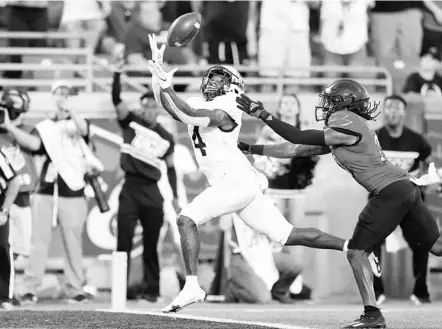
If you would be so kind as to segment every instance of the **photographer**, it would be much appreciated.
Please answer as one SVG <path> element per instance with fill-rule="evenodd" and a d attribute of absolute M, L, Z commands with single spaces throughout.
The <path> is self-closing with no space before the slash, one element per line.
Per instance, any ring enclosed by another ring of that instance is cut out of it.
<path fill-rule="evenodd" d="M 32 206 L 34 222 L 31 239 L 32 250 L 25 271 L 24 283 L 25 293 L 21 298 L 22 304 L 33 304 L 37 302 L 36 292 L 44 276 L 52 234 L 52 228 L 59 224 L 65 251 L 65 266 L 64 271 L 66 286 L 66 291 L 70 302 L 77 303 L 83 302 L 87 299 L 83 291 L 82 285 L 84 281 L 82 239 L 84 224 L 87 217 L 87 204 L 84 195 L 85 182 L 84 177 L 86 173 L 93 171 L 99 162 L 93 155 L 87 145 L 89 138 L 89 123 L 84 119 L 79 117 L 69 110 L 66 105 L 69 97 L 71 88 L 68 83 L 60 81 L 53 84 L 52 93 L 57 110 L 53 118 L 47 119 L 37 124 L 32 133 L 28 133 L 12 124 L 6 114 L 4 126 L 20 146 L 36 154 L 45 156 L 39 182 L 39 186 Z"/>
<path fill-rule="evenodd" d="M 21 187 L 18 195 L 10 209 L 11 222 L 10 233 L 10 239 L 12 248 L 14 255 L 14 259 L 19 256 L 28 257 L 30 253 L 31 234 L 32 226 L 32 218 L 30 196 L 35 186 L 37 175 L 33 158 L 31 153 L 25 149 L 23 149 L 16 143 L 14 144 L 19 147 L 25 159 L 25 167 L 18 173 L 21 179 Z M 21 129 L 31 133 L 33 127 L 23 123 L 23 115 L 29 111 L 30 101 L 29 95 L 24 91 L 12 88 L 4 91 L 1 97 L 1 102 L 8 110 L 10 120 L 12 124 Z"/>
<path fill-rule="evenodd" d="M 2 163 L 0 171 L 0 263 L 0 309 L 11 309 L 13 302 L 14 262 L 11 249 L 9 243 L 10 215 L 10 209 L 20 190 L 21 180 L 18 174 L 23 168 L 25 164 L 25 160 L 23 155 L 19 149 L 14 144 L 7 132 L 2 124 L 0 131 L 0 160 Z M 6 104 L 2 102 L 0 112 L 0 117 L 8 116 Z"/>
<path fill-rule="evenodd" d="M 34 189 L 37 178 L 36 170 L 32 154 L 15 143 L 16 147 L 20 148 L 25 160 L 25 167 L 17 174 L 20 178 L 21 182 L 20 190 L 13 204 L 10 208 L 10 242 L 13 253 L 14 260 L 19 256 L 28 257 L 30 253 L 32 226 L 32 216 L 30 204 L 30 195 Z M 6 89 L 1 96 L 1 102 L 8 110 L 10 120 L 12 124 L 21 129 L 30 132 L 33 127 L 23 124 L 23 115 L 29 110 L 30 102 L 30 98 L 26 92 L 15 89 Z M 13 305 L 19 305 L 19 302 L 14 296 L 13 301 Z"/>
<path fill-rule="evenodd" d="M 139 219 L 143 228 L 143 265 L 144 273 L 142 287 L 130 287 L 127 294 L 129 299 L 136 299 L 141 298 L 150 302 L 157 302 L 159 295 L 159 284 L 160 274 L 157 247 L 159 237 L 164 218 L 163 204 L 164 200 L 157 184 L 161 177 L 161 167 L 164 161 L 167 167 L 167 174 L 173 194 L 173 206 L 178 214 L 179 208 L 177 198 L 177 176 L 173 162 L 174 142 L 173 137 L 156 121 L 159 111 L 151 91 L 140 96 L 140 103 L 137 109 L 130 108 L 120 97 L 121 90 L 120 73 L 123 63 L 120 59 L 115 72 L 112 88 L 112 99 L 115 106 L 118 122 L 122 130 L 124 142 L 121 148 L 121 166 L 125 174 L 125 181 L 119 197 L 119 207 L 117 221 L 118 228 L 117 245 L 117 250 L 128 252 L 128 279 L 130 271 L 130 255 L 133 244 L 134 230 Z"/>

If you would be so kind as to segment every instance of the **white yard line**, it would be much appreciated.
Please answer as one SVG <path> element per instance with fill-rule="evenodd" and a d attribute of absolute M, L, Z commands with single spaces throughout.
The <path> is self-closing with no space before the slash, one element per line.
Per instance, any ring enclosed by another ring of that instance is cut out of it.
<path fill-rule="evenodd" d="M 256 326 L 260 326 L 269 328 L 288 329 L 310 329 L 312 328 L 301 326 L 289 325 L 273 323 L 263 322 L 250 321 L 234 320 L 218 318 L 210 317 L 195 316 L 191 315 L 173 314 L 166 314 L 158 312 L 145 311 L 139 310 L 129 310 L 129 309 L 118 311 L 120 310 L 104 309 L 97 309 L 96 311 L 116 313 L 139 314 L 143 314 L 164 317 L 175 318 L 179 318 L 191 320 L 216 322 L 220 323 L 241 324 Z"/>

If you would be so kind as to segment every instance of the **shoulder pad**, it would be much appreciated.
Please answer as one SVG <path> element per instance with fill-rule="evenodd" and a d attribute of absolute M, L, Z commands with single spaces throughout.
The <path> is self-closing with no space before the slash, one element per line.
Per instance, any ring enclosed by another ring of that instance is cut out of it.
<path fill-rule="evenodd" d="M 328 121 L 328 126 L 331 127 L 340 127 L 344 128 L 353 124 L 358 120 L 357 115 L 351 112 L 347 111 L 339 111 L 334 113 L 330 116 L 330 117 Z"/>

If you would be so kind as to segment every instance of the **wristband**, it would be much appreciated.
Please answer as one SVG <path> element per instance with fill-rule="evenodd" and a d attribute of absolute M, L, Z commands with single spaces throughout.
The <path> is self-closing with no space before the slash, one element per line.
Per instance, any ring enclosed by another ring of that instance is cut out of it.
<path fill-rule="evenodd" d="M 249 148 L 249 153 L 253 154 L 262 155 L 263 155 L 264 147 L 264 145 L 251 145 Z"/>
<path fill-rule="evenodd" d="M 262 110 L 262 111 L 259 116 L 260 119 L 264 121 L 269 120 L 267 119 L 271 118 L 271 114 L 265 110 Z"/>

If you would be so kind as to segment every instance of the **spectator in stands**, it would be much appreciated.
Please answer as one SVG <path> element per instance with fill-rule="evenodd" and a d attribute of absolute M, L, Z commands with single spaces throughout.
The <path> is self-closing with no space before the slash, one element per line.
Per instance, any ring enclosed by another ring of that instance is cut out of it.
<path fill-rule="evenodd" d="M 423 35 L 421 22 L 422 16 L 422 3 L 419 1 L 375 1 L 375 6 L 372 11 L 371 20 L 371 39 L 372 47 L 377 65 L 383 65 L 385 61 L 390 61 L 397 58 L 406 59 L 417 59 L 421 49 Z"/>
<path fill-rule="evenodd" d="M 423 0 L 425 7 L 423 21 L 423 34 L 422 49 L 421 54 L 426 53 L 428 49 L 434 46 L 438 47 L 439 51 L 442 51 L 442 1 L 435 1 Z"/>
<path fill-rule="evenodd" d="M 315 168 L 318 158 L 313 157 L 286 159 L 277 159 L 260 156 L 254 156 L 255 161 L 254 164 L 258 170 L 264 173 L 269 180 L 269 187 L 277 189 L 302 189 L 311 184 L 311 180 L 313 177 L 313 169 Z M 301 106 L 299 99 L 296 94 L 289 94 L 287 93 L 281 96 L 276 114 L 280 119 L 299 128 L 301 127 L 301 122 L 300 118 Z M 264 126 L 257 141 L 258 144 L 271 144 L 282 143 L 284 140 L 272 130 Z"/>
<path fill-rule="evenodd" d="M 416 93 L 425 96 L 442 96 L 442 78 L 438 72 L 441 68 L 442 58 L 442 52 L 436 47 L 430 47 L 421 57 L 420 66 L 419 71 L 411 74 L 407 79 L 403 91 L 405 93 Z"/>
<path fill-rule="evenodd" d="M 226 302 L 247 303 L 268 303 L 274 300 L 284 304 L 290 304 L 295 302 L 289 297 L 289 289 L 292 284 L 301 271 L 301 269 L 295 261 L 290 253 L 282 252 L 273 252 L 273 246 L 266 236 L 257 233 L 241 221 L 236 214 L 225 216 L 222 217 L 222 227 L 228 237 L 229 250 L 227 257 L 227 265 L 228 276 L 225 294 L 226 298 Z"/>
<path fill-rule="evenodd" d="M 137 9 L 136 1 L 111 1 L 111 10 L 109 14 L 106 19 L 107 27 L 106 33 L 101 42 L 101 51 L 107 54 L 115 54 L 117 45 L 124 44 L 127 34 L 129 30 L 133 24 L 133 17 Z"/>
<path fill-rule="evenodd" d="M 298 77 L 301 76 L 308 76 L 308 72 L 304 72 L 290 68 L 302 68 L 309 67 L 311 62 L 311 56 L 309 28 L 309 4 L 303 0 L 292 1 L 286 0 L 277 1 L 271 0 L 263 0 L 260 14 L 259 49 L 258 57 L 260 68 L 260 75 L 266 77 L 274 77 L 283 73 L 288 76 Z"/>
<path fill-rule="evenodd" d="M 26 1 L 16 0 L 8 0 L 7 4 L 7 30 L 11 32 L 46 32 L 48 29 L 48 0 L 30 0 Z M 9 47 L 45 47 L 45 39 L 31 39 L 21 38 L 19 39 L 9 39 Z M 12 79 L 20 79 L 22 76 L 22 71 L 16 70 L 5 72 L 4 77 Z M 22 63 L 22 56 L 18 54 L 15 54 L 11 56 L 11 63 Z"/>
<path fill-rule="evenodd" d="M 202 8 L 203 25 L 201 30 L 203 42 L 207 44 L 207 48 L 208 54 L 207 59 L 210 64 L 228 64 L 241 65 L 248 59 L 247 44 L 247 32 L 250 1 L 234 1 L 204 1 Z"/>
<path fill-rule="evenodd" d="M 99 46 L 99 42 L 105 30 L 106 26 L 105 20 L 111 10 L 109 1 L 101 0 L 102 1 L 88 0 L 84 0 L 80 1 L 76 0 L 64 0 L 64 4 L 61 22 L 61 27 L 64 31 L 69 32 L 77 36 L 85 35 L 85 46 L 91 48 L 95 52 Z M 79 48 L 83 46 L 82 39 L 72 38 L 66 41 L 69 48 Z M 79 59 L 75 58 L 73 62 L 78 63 Z"/>
<path fill-rule="evenodd" d="M 423 174 L 431 161 L 431 147 L 425 138 L 421 135 L 407 128 L 404 124 L 407 102 L 401 97 L 397 95 L 390 95 L 384 101 L 384 126 L 376 132 L 380 144 L 383 150 L 388 151 L 396 151 L 396 154 L 403 154 L 403 160 L 395 161 L 395 164 L 410 172 L 413 172 L 413 176 L 420 176 L 419 173 Z M 417 305 L 424 303 L 430 303 L 430 298 L 427 283 L 428 262 L 429 254 L 427 250 L 422 250 L 419 245 L 412 244 L 412 241 L 407 241 L 413 253 L 413 271 L 415 279 L 415 283 L 412 296 L 410 298 L 413 303 Z M 385 301 L 384 289 L 382 279 L 374 277 L 374 287 L 378 305 Z M 417 152 L 418 156 L 416 160 L 412 162 L 406 161 L 407 155 L 411 152 Z M 381 246 L 374 251 L 381 262 Z M 422 196 L 423 200 L 425 196 L 423 192 Z"/>
<path fill-rule="evenodd" d="M 166 43 L 168 24 L 163 21 L 159 5 L 156 1 L 139 2 L 139 10 L 135 18 L 134 23 L 127 33 L 125 45 L 127 59 L 129 64 L 140 66 L 147 66 L 147 60 L 152 58 L 148 35 L 155 32 L 159 46 Z M 164 59 L 167 63 L 180 65 L 196 63 L 196 58 L 189 47 L 167 47 L 164 54 Z"/>
<path fill-rule="evenodd" d="M 85 174 L 104 169 L 101 163 L 94 157 L 87 144 L 90 138 L 88 121 L 68 109 L 67 104 L 71 89 L 69 83 L 57 80 L 52 87 L 52 93 L 57 110 L 53 117 L 42 121 L 36 125 L 32 133 L 28 133 L 5 120 L 5 127 L 20 146 L 44 157 L 44 161 L 39 180 L 39 186 L 32 205 L 34 223 L 31 238 L 31 253 L 25 271 L 25 276 L 23 281 L 25 294 L 21 297 L 22 304 L 35 304 L 37 300 L 37 290 L 41 283 L 44 275 L 52 234 L 53 227 L 59 225 L 65 250 L 65 266 L 64 270 L 66 289 L 66 293 L 70 302 L 79 303 L 86 301 L 82 285 L 85 281 L 83 269 L 83 250 L 82 246 L 84 225 L 87 217 L 87 204 L 84 196 Z"/>
<path fill-rule="evenodd" d="M 368 41 L 368 9 L 374 6 L 374 1 L 370 0 L 363 0 L 331 1 L 323 0 L 321 3 L 320 18 L 321 16 L 321 29 L 320 35 L 322 44 L 324 48 L 324 59 L 323 64 L 330 66 L 364 66 L 366 58 L 366 44 Z M 340 76 L 334 72 L 326 72 L 324 76 L 336 78 Z"/>
<path fill-rule="evenodd" d="M 128 253 L 128 261 L 127 272 L 129 278 L 131 261 L 130 256 L 133 244 L 134 229 L 139 220 L 143 228 L 143 285 L 134 289 L 128 289 L 128 299 L 141 299 L 151 302 L 156 302 L 160 296 L 160 273 L 157 246 L 161 228 L 163 224 L 164 216 L 163 204 L 165 200 L 158 186 L 163 170 L 166 171 L 172 193 L 172 200 L 168 200 L 175 212 L 179 213 L 177 185 L 177 175 L 173 161 L 174 147 L 174 138 L 156 121 L 159 113 L 152 91 L 147 92 L 140 97 L 140 108 L 131 108 L 121 98 L 121 88 L 120 77 L 123 66 L 123 60 L 116 65 L 112 87 L 112 100 L 115 107 L 118 121 L 123 133 L 123 144 L 121 150 L 121 166 L 125 174 L 125 182 L 120 193 L 117 220 L 117 250 Z"/>

